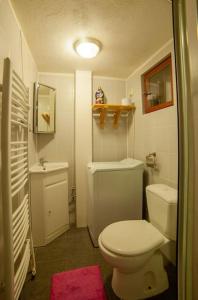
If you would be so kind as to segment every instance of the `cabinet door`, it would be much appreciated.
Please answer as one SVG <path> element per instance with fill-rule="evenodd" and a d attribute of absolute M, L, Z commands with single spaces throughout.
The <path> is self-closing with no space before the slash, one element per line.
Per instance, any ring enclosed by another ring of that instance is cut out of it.
<path fill-rule="evenodd" d="M 68 203 L 68 182 L 66 181 L 62 181 L 57 183 L 49 185 L 50 186 L 45 186 L 44 191 L 45 206 L 46 234 L 48 236 L 52 234 L 60 229 L 67 224 L 69 224 Z"/>

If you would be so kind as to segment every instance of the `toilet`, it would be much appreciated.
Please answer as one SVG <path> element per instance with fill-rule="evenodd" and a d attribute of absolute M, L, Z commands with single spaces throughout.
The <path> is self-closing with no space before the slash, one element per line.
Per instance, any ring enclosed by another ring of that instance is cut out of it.
<path fill-rule="evenodd" d="M 106 227 L 101 233 L 98 240 L 101 252 L 104 258 L 113 268 L 112 286 L 113 290 L 118 297 L 125 300 L 145 299 L 158 294 L 166 290 L 169 287 L 167 274 L 164 268 L 164 261 L 163 248 L 167 249 L 171 246 L 171 242 L 176 241 L 177 203 L 177 191 L 169 186 L 162 184 L 154 184 L 146 187 L 146 192 L 149 220 L 127 220 L 114 223 Z"/>

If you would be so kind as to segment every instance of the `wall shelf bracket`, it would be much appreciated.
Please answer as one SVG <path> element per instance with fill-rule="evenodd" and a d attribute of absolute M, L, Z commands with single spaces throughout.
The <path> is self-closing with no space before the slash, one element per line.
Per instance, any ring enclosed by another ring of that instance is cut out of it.
<path fill-rule="evenodd" d="M 113 126 L 114 128 L 118 128 L 119 127 L 119 123 L 120 117 L 122 113 L 126 114 L 130 112 L 135 110 L 135 108 L 134 104 L 128 105 L 107 104 L 94 104 L 92 107 L 93 114 L 94 113 L 98 113 L 99 115 L 100 124 L 100 128 L 104 128 L 106 118 L 111 114 L 113 114 Z"/>
<path fill-rule="evenodd" d="M 103 128 L 104 128 L 106 115 L 106 110 L 105 109 L 101 109 L 100 114 L 100 127 Z"/>
<path fill-rule="evenodd" d="M 119 110 L 115 112 L 114 117 L 113 127 L 116 128 L 118 128 L 119 124 L 120 114 L 121 116 L 121 111 Z"/>

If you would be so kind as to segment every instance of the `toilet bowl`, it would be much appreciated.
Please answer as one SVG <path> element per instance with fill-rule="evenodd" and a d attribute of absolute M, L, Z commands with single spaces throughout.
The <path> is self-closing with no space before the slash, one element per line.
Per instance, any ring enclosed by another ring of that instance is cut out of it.
<path fill-rule="evenodd" d="M 168 247 L 171 240 L 176 239 L 176 211 L 175 207 L 177 202 L 177 191 L 165 185 L 151 185 L 146 188 L 148 208 L 150 218 L 149 222 L 145 220 L 130 220 L 113 223 L 105 228 L 101 233 L 99 237 L 99 247 L 104 258 L 113 268 L 112 287 L 116 295 L 122 299 L 127 300 L 145 299 L 161 293 L 168 288 L 168 281 L 167 274 L 164 268 L 162 250 L 164 246 Z M 153 212 L 157 209 L 156 214 Z"/>

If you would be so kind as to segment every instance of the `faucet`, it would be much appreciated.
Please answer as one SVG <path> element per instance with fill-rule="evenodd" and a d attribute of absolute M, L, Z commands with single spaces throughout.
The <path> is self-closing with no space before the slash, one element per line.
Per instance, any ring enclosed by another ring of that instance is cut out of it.
<path fill-rule="evenodd" d="M 49 161 L 45 160 L 42 156 L 39 160 L 40 165 L 44 168 L 44 163 L 45 163 Z"/>

